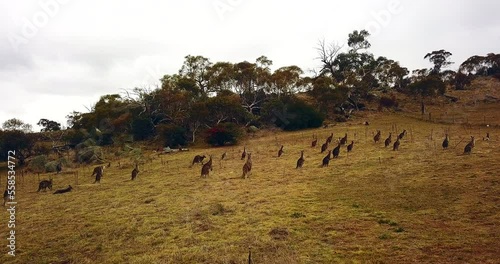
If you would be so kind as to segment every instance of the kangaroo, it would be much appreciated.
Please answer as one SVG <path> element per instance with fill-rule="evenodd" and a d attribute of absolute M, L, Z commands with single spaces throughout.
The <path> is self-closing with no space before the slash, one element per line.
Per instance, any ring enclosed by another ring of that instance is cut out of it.
<path fill-rule="evenodd" d="M 300 158 L 297 161 L 296 169 L 301 168 L 302 168 L 303 165 L 305 160 L 304 159 L 304 152 L 302 149 L 301 154 Z"/>
<path fill-rule="evenodd" d="M 398 137 L 399 139 L 403 139 L 404 135 L 405 136 L 407 132 L 406 130 L 403 130 L 402 133 L 400 133 Z"/>
<path fill-rule="evenodd" d="M 56 174 L 59 174 L 62 170 L 62 165 L 60 161 L 56 166 Z"/>
<path fill-rule="evenodd" d="M 389 135 L 387 139 L 385 141 L 385 147 L 389 146 L 392 141 L 392 133 L 389 133 Z"/>
<path fill-rule="evenodd" d="M 327 150 L 328 146 L 328 141 L 323 144 L 322 143 L 321 152 L 322 153 Z"/>
<path fill-rule="evenodd" d="M 3 198 L 3 206 L 5 206 L 5 204 L 9 198 L 8 190 L 7 189 L 4 191 Z"/>
<path fill-rule="evenodd" d="M 334 158 L 338 158 L 338 157 L 340 153 L 341 143 L 339 142 L 337 146 L 337 147 L 334 148 L 332 152 Z"/>
<path fill-rule="evenodd" d="M 208 177 L 209 175 L 209 173 L 212 169 L 213 171 L 212 164 L 212 156 L 210 155 L 209 161 L 202 166 L 201 175 L 201 177 Z"/>
<path fill-rule="evenodd" d="M 381 131 L 379 130 L 377 130 L 377 132 L 375 136 L 374 137 L 374 142 L 377 143 L 378 143 L 378 142 L 380 139 L 381 135 Z"/>
<path fill-rule="evenodd" d="M 332 151 L 330 150 L 327 155 L 327 156 L 324 157 L 322 163 L 322 167 L 326 167 L 329 166 L 329 162 L 331 158 L 331 155 Z"/>
<path fill-rule="evenodd" d="M 283 145 L 281 145 L 281 147 L 278 152 L 278 157 L 282 157 L 280 156 L 284 153 L 283 149 Z"/>
<path fill-rule="evenodd" d="M 51 191 L 52 189 L 52 179 L 48 180 L 44 180 L 40 181 L 38 190 L 36 191 L 38 192 L 43 189 L 45 192 L 48 187 Z"/>
<path fill-rule="evenodd" d="M 351 141 L 351 145 L 350 143 L 347 147 L 347 152 L 351 152 L 353 148 L 354 142 L 355 141 Z"/>
<path fill-rule="evenodd" d="M 246 156 L 246 148 L 244 145 L 244 149 L 241 156 L 241 160 L 244 160 Z"/>
<path fill-rule="evenodd" d="M 207 158 L 206 157 L 205 155 L 196 155 L 193 160 L 192 162 L 192 166 L 191 164 L 192 167 L 195 163 L 199 163 L 203 164 L 203 159 Z"/>
<path fill-rule="evenodd" d="M 71 185 L 70 184 L 67 188 L 63 189 L 56 190 L 53 194 L 60 194 L 64 193 L 69 192 L 73 189 Z"/>
<path fill-rule="evenodd" d="M 243 167 L 243 173 L 242 178 L 246 179 L 247 177 L 251 172 L 252 168 L 252 164 L 251 153 L 249 153 L 248 156 L 248 158 L 246 162 Z"/>
<path fill-rule="evenodd" d="M 393 151 L 395 151 L 399 150 L 400 142 L 400 138 L 398 137 L 396 141 L 394 143 L 393 147 Z"/>
<path fill-rule="evenodd" d="M 91 176 L 91 177 L 95 175 L 96 179 L 95 177 L 94 185 L 96 183 L 100 183 L 100 181 L 103 175 L 103 173 L 105 166 L 103 165 L 101 166 L 99 166 L 95 167 Z"/>
<path fill-rule="evenodd" d="M 465 146 L 464 150 L 464 154 L 471 154 L 472 150 L 475 146 L 475 139 L 472 135 L 471 137 L 471 141 Z"/>
<path fill-rule="evenodd" d="M 347 133 L 345 133 L 345 136 L 340 140 L 340 144 L 343 145 L 345 145 L 347 142 Z"/>
<path fill-rule="evenodd" d="M 332 139 L 333 141 L 333 133 L 331 133 L 331 134 L 327 139 L 326 141 L 328 144 L 331 143 Z"/>
<path fill-rule="evenodd" d="M 443 141 L 442 145 L 443 149 L 447 149 L 449 145 L 449 139 L 448 134 L 445 134 L 445 139 Z"/>
<path fill-rule="evenodd" d="M 138 165 L 139 164 L 135 164 L 135 168 L 132 170 L 131 175 L 131 180 L 134 180 L 137 176 L 139 172 Z"/>
<path fill-rule="evenodd" d="M 311 147 L 316 147 L 318 139 L 313 135 L 313 140 L 311 144 Z"/>

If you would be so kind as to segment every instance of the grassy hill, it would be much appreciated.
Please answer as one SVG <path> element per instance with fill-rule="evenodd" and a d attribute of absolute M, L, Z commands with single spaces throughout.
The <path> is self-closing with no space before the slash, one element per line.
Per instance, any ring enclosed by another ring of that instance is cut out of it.
<path fill-rule="evenodd" d="M 67 171 L 61 175 L 43 174 L 42 179 L 52 177 L 54 181 L 53 191 L 37 193 L 38 177 L 32 174 L 18 178 L 17 235 L 17 256 L 6 256 L 7 249 L 4 245 L 0 263 L 247 263 L 249 246 L 255 263 L 498 263 L 500 243 L 499 176 L 500 128 L 426 122 L 408 115 L 368 113 L 362 119 L 328 128 L 288 133 L 262 132 L 236 147 L 197 149 L 160 156 L 150 151 L 145 154 L 151 160 L 139 166 L 140 172 L 136 181 L 129 181 L 133 164 L 129 159 L 114 160 L 99 184 L 92 184 L 92 166 L 72 170 L 78 172 L 78 185 L 75 175 Z M 344 146 L 338 159 L 332 159 L 328 168 L 319 168 L 324 155 L 319 152 L 320 145 L 332 131 L 336 139 L 348 132 L 349 141 L 355 140 L 354 150 L 348 156 Z M 398 151 L 373 143 L 373 134 L 378 129 L 382 130 L 382 142 L 392 130 L 393 138 L 404 129 L 409 130 Z M 214 155 L 213 170 L 208 178 L 200 178 L 201 165 L 189 166 L 195 154 Z M 253 170 L 249 179 L 241 179 L 243 162 L 239 157 L 244 144 L 252 154 Z M 464 146 L 472 134 L 478 139 L 471 155 L 462 155 Z M 294 169 L 301 150 L 305 150 L 305 166 L 301 169 Z M 55 189 L 65 188 L 70 183 L 74 188 L 72 192 L 60 195 L 51 194 Z M 450 136 L 450 148 L 442 151 L 441 144 L 446 130 Z M 318 148 L 310 148 L 313 134 L 319 136 Z M 1 225 L 0 237 L 7 237 L 6 223 Z M 277 159 L 277 151 L 282 143 L 285 154 Z M 9 218 L 4 209 L 0 215 L 2 224 Z M 481 140 L 488 130 L 492 136 L 490 142 Z M 218 161 L 226 150 L 228 160 Z M 364 120 L 370 120 L 370 126 L 361 125 Z"/>

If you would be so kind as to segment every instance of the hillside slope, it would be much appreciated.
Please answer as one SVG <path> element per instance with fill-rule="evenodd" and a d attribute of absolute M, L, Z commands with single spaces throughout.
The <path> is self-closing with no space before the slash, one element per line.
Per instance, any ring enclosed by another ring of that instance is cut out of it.
<path fill-rule="evenodd" d="M 152 161 L 139 165 L 140 172 L 136 181 L 129 181 L 133 163 L 126 159 L 114 160 L 99 184 L 92 184 L 91 167 L 80 168 L 78 181 L 71 172 L 55 175 L 44 174 L 40 178 L 54 178 L 54 189 L 65 188 L 69 183 L 75 188 L 72 192 L 60 195 L 44 192 L 37 193 L 38 178 L 32 174 L 18 179 L 17 257 L 0 256 L 0 263 L 247 263 L 248 247 L 252 249 L 253 263 L 366 263 L 494 263 L 498 260 L 500 212 L 499 207 L 500 187 L 498 177 L 500 169 L 500 129 L 425 122 L 403 114 L 369 113 L 364 117 L 371 122 L 369 127 L 358 122 L 339 124 L 331 128 L 296 132 L 259 135 L 235 147 L 202 149 L 161 156 L 147 151 Z M 348 141 L 355 140 L 353 151 L 348 156 L 343 145 L 339 159 L 332 159 L 328 168 L 320 168 L 322 157 L 319 147 L 332 131 L 335 138 L 348 134 Z M 377 128 L 382 131 L 382 142 L 391 131 L 394 137 L 404 129 L 409 130 L 397 152 L 374 143 L 372 137 Z M 189 166 L 195 154 L 214 155 L 214 167 L 207 179 L 200 178 L 201 165 Z M 253 155 L 253 169 L 249 179 L 241 179 L 243 162 L 239 157 L 244 144 Z M 462 155 L 463 149 L 471 134 L 480 140 L 486 131 L 491 133 L 491 141 L 477 141 L 472 155 Z M 294 169 L 301 150 L 305 150 L 305 166 L 301 169 Z M 442 151 L 441 144 L 445 130 L 450 134 L 450 148 Z M 309 147 L 314 133 L 319 139 L 318 148 Z M 284 145 L 285 154 L 277 159 L 279 145 Z M 5 209 L 0 215 L 3 224 L 9 217 Z M 0 236 L 7 237 L 6 225 L 2 224 Z M 221 154 L 226 151 L 228 160 L 219 161 Z"/>

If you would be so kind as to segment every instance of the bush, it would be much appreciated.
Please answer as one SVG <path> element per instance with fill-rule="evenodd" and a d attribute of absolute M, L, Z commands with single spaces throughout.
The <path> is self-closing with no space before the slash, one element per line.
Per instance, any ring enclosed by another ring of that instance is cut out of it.
<path fill-rule="evenodd" d="M 28 167 L 31 171 L 40 173 L 45 172 L 45 165 L 47 162 L 47 156 L 45 155 L 38 155 L 40 156 L 36 156 L 29 162 Z"/>
<path fill-rule="evenodd" d="M 443 95 L 446 91 L 446 85 L 439 77 L 435 76 L 429 76 L 425 78 L 425 79 L 417 81 L 409 85 L 408 88 L 410 92 L 424 96 L 428 96 Z"/>
<path fill-rule="evenodd" d="M 242 136 L 242 132 L 240 128 L 236 124 L 232 123 L 222 123 L 208 130 L 207 131 L 206 142 L 214 146 L 223 146 L 227 144 L 230 145 L 235 145 Z"/>
<path fill-rule="evenodd" d="M 63 166 L 67 166 L 69 164 L 64 157 L 60 159 L 55 161 L 47 162 L 45 165 L 45 172 L 56 172 L 57 170 L 57 166 L 60 162 Z"/>
<path fill-rule="evenodd" d="M 96 146 L 96 142 L 93 139 L 89 138 L 84 141 L 78 144 L 75 148 L 78 150 L 80 150 L 88 147 L 95 146 Z"/>
<path fill-rule="evenodd" d="M 287 110 L 284 114 L 284 118 L 278 118 L 276 124 L 281 127 L 285 130 L 289 131 L 310 128 L 317 128 L 321 126 L 324 120 L 322 114 L 315 110 L 313 107 L 302 101 L 297 99 L 289 104 Z"/>
<path fill-rule="evenodd" d="M 264 114 L 263 120 L 289 131 L 310 128 L 316 128 L 321 126 L 324 120 L 324 116 L 313 107 L 302 100 L 294 97 L 287 98 L 283 98 L 271 100 L 265 104 L 262 110 Z"/>
<path fill-rule="evenodd" d="M 379 101 L 379 105 L 380 107 L 391 108 L 397 108 L 398 106 L 399 105 L 395 96 L 390 97 L 386 96 L 382 96 Z"/>
<path fill-rule="evenodd" d="M 66 135 L 63 138 L 64 140 L 68 142 L 69 145 L 73 148 L 77 145 L 84 141 L 85 139 L 89 137 L 89 133 L 83 129 L 79 129 L 75 130 L 68 130 Z"/>
<path fill-rule="evenodd" d="M 183 146 L 187 144 L 186 133 L 186 129 L 180 126 L 179 126 L 172 124 L 162 124 L 157 127 L 159 137 L 163 140 L 164 144 L 164 146 L 168 146 L 172 148 L 175 148 L 180 145 Z"/>
<path fill-rule="evenodd" d="M 36 142 L 34 146 L 33 151 L 35 154 L 36 155 L 49 155 L 52 150 L 52 144 L 48 142 Z"/>
<path fill-rule="evenodd" d="M 134 136 L 134 140 L 139 141 L 145 140 L 150 138 L 150 137 L 154 135 L 154 126 L 150 119 L 144 118 L 140 118 L 142 119 L 137 119 L 133 120 L 132 125 L 132 133 Z"/>
<path fill-rule="evenodd" d="M 92 146 L 94 147 L 89 147 L 81 148 L 76 154 L 76 158 L 79 163 L 89 163 L 103 160 L 103 153 L 101 148 L 97 146 Z"/>

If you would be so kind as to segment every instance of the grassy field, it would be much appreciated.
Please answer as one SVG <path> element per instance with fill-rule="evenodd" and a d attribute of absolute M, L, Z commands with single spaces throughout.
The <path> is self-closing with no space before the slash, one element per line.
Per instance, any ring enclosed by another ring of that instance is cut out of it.
<path fill-rule="evenodd" d="M 18 200 L 16 229 L 17 249 L 15 258 L 6 255 L 7 249 L 4 245 L 0 263 L 246 263 L 250 246 L 254 263 L 280 264 L 307 263 L 500 263 L 500 178 L 500 129 L 431 123 L 395 114 L 368 114 L 362 119 L 328 128 L 289 133 L 264 132 L 236 147 L 201 149 L 161 156 L 148 152 L 152 160 L 139 166 L 140 172 L 136 181 L 129 181 L 133 164 L 128 160 L 121 160 L 121 169 L 114 160 L 99 184 L 92 184 L 91 167 L 79 168 L 79 185 L 71 173 L 52 175 L 55 183 L 53 191 L 37 193 L 38 176 L 30 175 L 18 179 Z M 348 156 L 343 146 L 339 159 L 332 159 L 328 168 L 319 168 L 324 154 L 320 154 L 319 147 L 332 131 L 336 139 L 348 132 L 349 141 L 355 140 L 354 150 Z M 406 129 L 409 133 L 402 141 L 399 151 L 393 151 L 373 142 L 373 134 L 377 129 L 382 130 L 382 142 L 391 130 L 394 134 Z M 201 166 L 188 167 L 195 154 L 214 155 L 213 170 L 207 179 L 200 178 Z M 243 161 L 239 158 L 244 143 L 253 157 L 253 170 L 249 179 L 241 179 Z M 462 155 L 464 147 L 472 134 L 478 139 L 471 155 Z M 305 166 L 301 169 L 294 169 L 301 150 L 305 150 Z M 51 194 L 55 189 L 65 188 L 69 183 L 75 188 L 72 192 L 60 195 Z M 450 148 L 442 151 L 441 144 L 446 129 L 450 135 Z M 318 148 L 310 148 L 313 133 L 319 137 Z M 2 223 L 0 236 L 6 245 L 7 229 Z M 8 220 L 8 214 L 4 209 L 0 214 L 3 224 Z M 283 143 L 285 154 L 277 159 L 277 151 Z M 491 141 L 481 141 L 487 130 L 491 135 Z M 227 160 L 218 161 L 225 150 L 228 154 Z M 360 125 L 365 120 L 371 121 L 369 126 Z"/>

